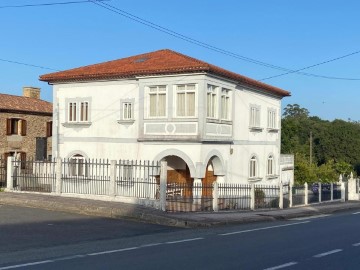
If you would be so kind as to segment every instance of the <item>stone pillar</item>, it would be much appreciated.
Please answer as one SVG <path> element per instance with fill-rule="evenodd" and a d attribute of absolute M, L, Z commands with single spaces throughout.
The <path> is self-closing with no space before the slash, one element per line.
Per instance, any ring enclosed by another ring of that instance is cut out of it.
<path fill-rule="evenodd" d="M 331 183 L 330 186 L 331 197 L 331 201 L 333 201 L 333 194 L 334 188 L 333 187 L 333 183 Z"/>
<path fill-rule="evenodd" d="M 322 185 L 320 181 L 318 184 L 318 188 L 319 202 L 322 202 Z"/>
<path fill-rule="evenodd" d="M 166 196 L 167 178 L 167 162 L 165 161 L 161 161 L 160 176 L 160 210 L 165 211 L 166 211 Z"/>
<path fill-rule="evenodd" d="M 111 160 L 110 163 L 110 175 L 109 192 L 109 196 L 115 197 L 116 193 L 116 160 Z"/>
<path fill-rule="evenodd" d="M 289 186 L 289 207 L 291 208 L 293 205 L 293 193 L 292 189 L 293 185 L 290 181 Z"/>
<path fill-rule="evenodd" d="M 59 157 L 57 157 L 56 160 L 56 167 L 55 165 L 56 174 L 55 172 L 56 177 L 55 190 L 55 194 L 60 195 L 62 192 L 62 159 Z"/>
<path fill-rule="evenodd" d="M 202 189 L 202 179 L 200 178 L 194 178 L 193 189 L 193 203 L 196 205 L 201 205 Z"/>
<path fill-rule="evenodd" d="M 307 205 L 308 205 L 308 185 L 306 182 L 304 185 L 304 191 L 305 195 L 304 204 Z"/>
<path fill-rule="evenodd" d="M 346 200 L 345 195 L 345 183 L 343 182 L 341 182 L 341 201 L 344 202 L 345 202 L 345 198 Z"/>
<path fill-rule="evenodd" d="M 353 174 L 351 172 L 350 178 L 348 180 L 348 199 L 351 200 L 359 200 L 359 194 L 357 192 L 357 186 L 356 179 L 353 178 Z"/>

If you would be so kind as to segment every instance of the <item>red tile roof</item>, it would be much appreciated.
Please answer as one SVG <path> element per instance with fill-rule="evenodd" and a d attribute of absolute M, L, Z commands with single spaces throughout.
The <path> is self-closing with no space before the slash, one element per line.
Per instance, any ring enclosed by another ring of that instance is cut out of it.
<path fill-rule="evenodd" d="M 255 87 L 281 96 L 289 96 L 290 92 L 284 90 L 255 80 L 247 77 L 224 69 L 197 59 L 169 50 L 161 50 L 157 51 L 129 57 L 112 61 L 72 69 L 44 75 L 40 76 L 40 80 L 52 83 L 87 80 L 126 78 L 131 78 L 141 76 L 175 74 L 188 73 L 204 72 L 216 75 L 230 79 L 242 84 Z"/>
<path fill-rule="evenodd" d="M 0 111 L 17 112 L 27 113 L 34 114 L 43 114 L 52 115 L 53 109 L 52 103 L 45 101 L 33 98 L 11 95 L 4 94 L 0 94 Z"/>

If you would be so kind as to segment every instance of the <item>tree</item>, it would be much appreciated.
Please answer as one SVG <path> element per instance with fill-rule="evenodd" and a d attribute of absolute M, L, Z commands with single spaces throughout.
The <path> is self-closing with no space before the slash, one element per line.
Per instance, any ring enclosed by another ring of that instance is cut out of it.
<path fill-rule="evenodd" d="M 306 118 L 309 116 L 309 112 L 306 108 L 302 108 L 297 104 L 288 104 L 284 109 L 283 117 L 286 118 L 291 117 L 302 118 Z"/>

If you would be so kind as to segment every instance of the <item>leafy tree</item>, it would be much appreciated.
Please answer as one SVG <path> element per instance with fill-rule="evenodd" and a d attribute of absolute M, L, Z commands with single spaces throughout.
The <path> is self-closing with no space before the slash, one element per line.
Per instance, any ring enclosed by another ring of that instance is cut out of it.
<path fill-rule="evenodd" d="M 309 116 L 309 112 L 306 108 L 302 108 L 297 104 L 288 104 L 284 109 L 283 117 L 285 118 L 292 117 L 296 117 L 298 118 L 303 117 L 307 118 Z"/>

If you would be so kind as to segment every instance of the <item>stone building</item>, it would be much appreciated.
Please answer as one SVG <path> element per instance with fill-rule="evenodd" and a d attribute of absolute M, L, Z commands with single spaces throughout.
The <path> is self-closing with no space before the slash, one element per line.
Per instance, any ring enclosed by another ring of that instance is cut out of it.
<path fill-rule="evenodd" d="M 23 87 L 23 96 L 0 94 L 0 160 L 5 160 L 9 156 L 15 156 L 22 160 L 28 159 L 39 160 L 44 160 L 51 157 L 52 147 L 51 137 L 52 135 L 52 103 L 44 101 L 40 99 L 40 88 L 30 87 Z"/>

